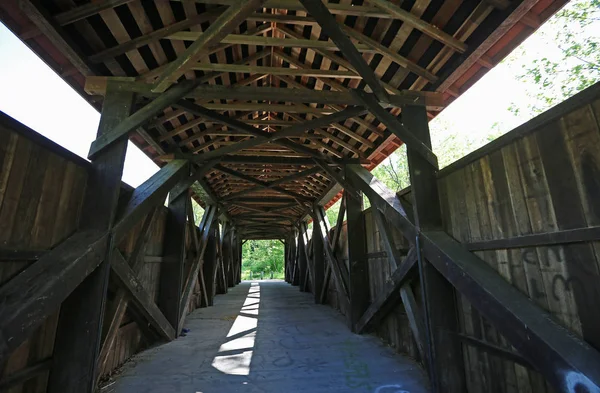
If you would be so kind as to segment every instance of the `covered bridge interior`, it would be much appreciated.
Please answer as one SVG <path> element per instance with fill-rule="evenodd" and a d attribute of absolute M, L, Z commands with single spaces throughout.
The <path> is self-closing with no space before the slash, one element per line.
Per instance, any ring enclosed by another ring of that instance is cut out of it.
<path fill-rule="evenodd" d="M 108 392 L 101 382 L 135 353 L 151 345 L 185 351 L 186 342 L 179 337 L 185 326 L 227 307 L 227 301 L 240 294 L 242 242 L 249 239 L 281 239 L 285 244 L 285 277 L 290 286 L 262 286 L 281 318 L 296 319 L 310 303 L 329 304 L 344 314 L 342 329 L 350 335 L 373 332 L 398 352 L 415 359 L 425 376 L 421 392 L 600 392 L 600 277 L 599 248 L 600 85 L 590 88 L 440 171 L 427 123 L 564 5 L 564 0 L 220 0 L 46 0 L 9 0 L 0 2 L 0 20 L 101 113 L 99 130 L 85 161 L 3 114 L 0 123 L 0 392 Z M 395 194 L 368 172 L 402 144 L 406 144 L 412 186 Z M 132 141 L 161 168 L 135 190 L 121 181 L 128 139 Z M 353 378 L 361 374 L 361 360 L 376 361 L 378 353 L 337 349 Z M 334 391 L 403 391 L 399 383 L 364 386 L 346 375 L 346 385 Z M 342 198 L 338 222 L 329 224 L 324 210 Z M 198 223 L 192 211 L 192 198 L 206 209 Z M 221 386 L 214 391 L 289 391 L 293 389 L 254 390 Z M 198 340 L 211 341 L 209 331 L 199 332 Z M 276 330 L 297 340 L 298 331 Z M 307 313 L 303 328 L 316 323 Z M 258 290 L 246 282 L 251 298 Z M 130 388 L 119 391 L 166 391 Z"/>

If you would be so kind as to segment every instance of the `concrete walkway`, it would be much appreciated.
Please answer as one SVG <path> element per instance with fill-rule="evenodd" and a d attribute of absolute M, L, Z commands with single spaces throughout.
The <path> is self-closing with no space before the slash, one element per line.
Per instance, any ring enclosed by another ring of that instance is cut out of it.
<path fill-rule="evenodd" d="M 282 281 L 245 282 L 230 290 L 227 295 L 217 296 L 214 307 L 195 310 L 187 319 L 186 326 L 190 331 L 187 335 L 172 342 L 140 353 L 124 366 L 123 372 L 111 386 L 103 389 L 102 393 L 165 393 L 170 392 L 201 393 L 330 392 L 422 393 L 428 392 L 425 374 L 416 363 L 397 354 L 375 337 L 353 335 L 345 325 L 343 316 L 328 306 L 315 305 L 312 295 L 304 293 Z"/>

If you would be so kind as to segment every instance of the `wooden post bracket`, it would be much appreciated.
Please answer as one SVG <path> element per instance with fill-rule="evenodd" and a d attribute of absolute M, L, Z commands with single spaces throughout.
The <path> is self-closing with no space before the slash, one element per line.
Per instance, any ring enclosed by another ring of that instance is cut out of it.
<path fill-rule="evenodd" d="M 552 385 L 563 391 L 573 391 L 578 386 L 591 392 L 600 390 L 600 353 L 554 321 L 551 315 L 536 305 L 504 279 L 480 258 L 470 252 L 444 232 L 440 231 L 421 232 L 423 254 L 443 276 L 484 315 L 513 346 L 540 372 L 549 380 Z M 401 229 L 403 234 L 408 240 L 415 239 L 416 229 L 408 219 L 394 193 L 378 181 L 365 169 L 357 165 L 350 165 L 350 181 L 369 196 L 373 207 L 380 210 L 394 226 Z"/>

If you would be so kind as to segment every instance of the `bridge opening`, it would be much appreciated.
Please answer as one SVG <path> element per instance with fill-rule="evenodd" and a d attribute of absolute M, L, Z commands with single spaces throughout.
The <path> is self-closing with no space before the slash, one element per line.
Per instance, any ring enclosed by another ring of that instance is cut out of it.
<path fill-rule="evenodd" d="M 242 280 L 284 279 L 284 273 L 285 251 L 284 243 L 280 240 L 247 240 L 242 246 Z"/>

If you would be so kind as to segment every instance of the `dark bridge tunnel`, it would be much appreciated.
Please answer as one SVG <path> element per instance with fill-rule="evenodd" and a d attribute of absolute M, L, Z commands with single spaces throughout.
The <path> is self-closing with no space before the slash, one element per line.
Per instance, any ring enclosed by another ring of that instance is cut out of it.
<path fill-rule="evenodd" d="M 600 160 L 600 85 L 593 86 L 440 170 L 427 124 L 563 5 L 564 0 L 396 0 L 342 1 L 301 0 L 63 1 L 8 0 L 0 3 L 0 20 L 102 114 L 96 138 L 85 160 L 0 112 L 0 393 L 251 392 L 501 393 L 600 392 L 600 262 L 597 170 Z M 285 244 L 284 280 L 242 281 L 242 242 L 276 238 Z M 391 190 L 369 172 L 405 143 L 411 186 L 398 192 Z M 132 142 L 161 168 L 136 189 L 121 182 L 128 140 Z M 328 222 L 326 208 L 341 200 L 336 222 Z"/>

